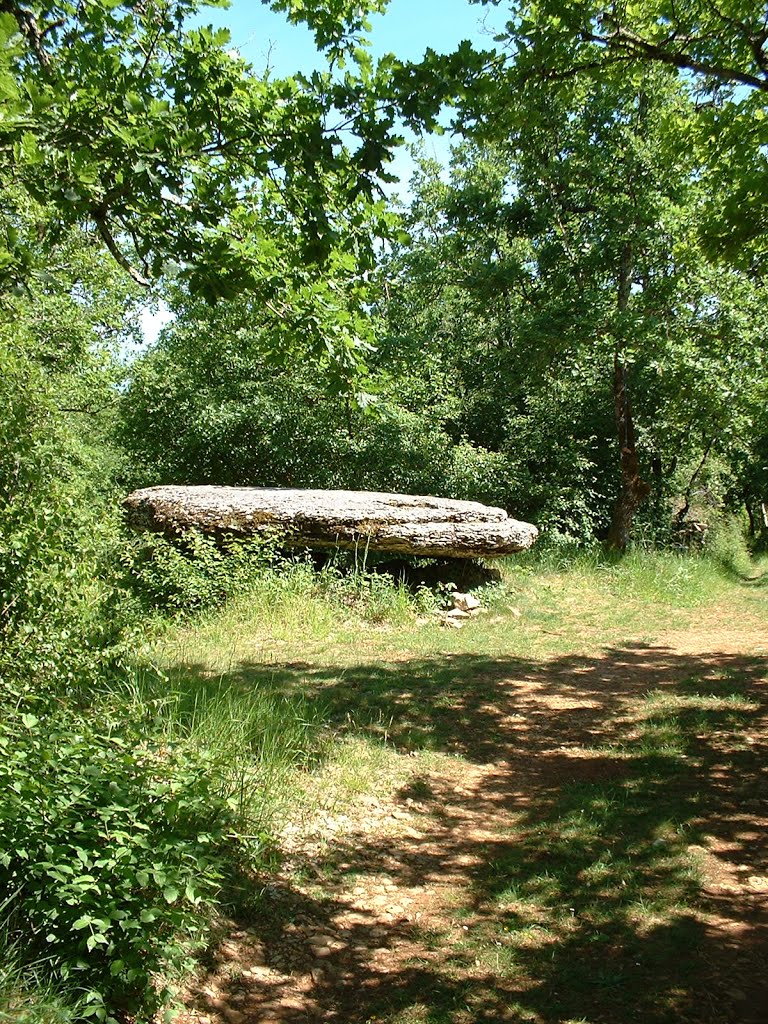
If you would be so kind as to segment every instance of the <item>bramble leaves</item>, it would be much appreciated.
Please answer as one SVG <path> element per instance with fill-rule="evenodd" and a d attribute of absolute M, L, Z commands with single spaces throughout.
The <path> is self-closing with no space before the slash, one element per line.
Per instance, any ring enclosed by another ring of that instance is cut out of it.
<path fill-rule="evenodd" d="M 54 974 L 90 989 L 96 1020 L 112 1021 L 115 1008 L 133 1009 L 143 1020 L 166 996 L 152 981 L 164 964 L 183 958 L 185 945 L 201 935 L 200 905 L 210 901 L 218 889 L 222 849 L 235 824 L 222 784 L 200 759 L 179 749 L 153 749 L 126 721 L 101 720 L 99 729 L 84 718 L 54 713 L 46 716 L 43 728 L 31 732 L 6 708 L 0 732 L 10 751 L 0 765 L 0 784 L 6 796 L 0 809 L 0 890 L 12 896 L 13 927 L 22 930 L 29 953 L 44 952 Z"/>

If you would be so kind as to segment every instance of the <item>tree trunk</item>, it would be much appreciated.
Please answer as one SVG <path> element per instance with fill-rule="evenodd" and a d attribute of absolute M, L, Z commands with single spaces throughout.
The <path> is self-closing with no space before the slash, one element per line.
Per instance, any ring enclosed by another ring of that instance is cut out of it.
<path fill-rule="evenodd" d="M 686 517 L 690 509 L 690 503 L 693 493 L 693 487 L 704 467 L 714 443 L 714 437 L 706 445 L 704 453 L 698 465 L 694 471 L 689 481 L 684 494 L 684 502 L 677 514 L 677 518 L 678 524 L 682 524 Z"/>
<path fill-rule="evenodd" d="M 623 320 L 629 306 L 631 291 L 633 264 L 633 249 L 631 243 L 625 243 L 622 252 L 619 270 L 617 304 L 617 339 L 614 356 L 613 390 L 615 419 L 620 449 L 620 489 L 614 508 L 607 542 L 609 548 L 623 552 L 629 543 L 634 515 L 637 509 L 651 492 L 651 487 L 640 475 L 628 381 L 627 369 L 622 350 Z"/>
<path fill-rule="evenodd" d="M 664 466 L 660 455 L 656 454 L 652 457 L 651 468 L 653 480 L 653 509 L 654 525 L 657 526 L 661 522 L 663 515 L 664 483 Z"/>
<path fill-rule="evenodd" d="M 749 537 L 754 538 L 756 534 L 756 526 L 754 513 L 749 502 L 749 498 L 745 498 L 744 503 L 749 523 Z"/>

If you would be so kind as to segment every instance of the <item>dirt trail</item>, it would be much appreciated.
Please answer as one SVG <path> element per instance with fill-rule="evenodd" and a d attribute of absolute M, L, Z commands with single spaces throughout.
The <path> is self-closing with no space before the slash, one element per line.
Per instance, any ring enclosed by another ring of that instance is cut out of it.
<path fill-rule="evenodd" d="M 449 710 L 462 725 L 444 739 L 454 757 L 441 759 L 439 771 L 418 775 L 389 801 L 371 799 L 330 825 L 335 841 L 318 846 L 296 844 L 288 863 L 269 883 L 257 921 L 231 933 L 218 949 L 210 972 L 190 996 L 184 1024 L 297 1024 L 301 1022 L 464 1024 L 477 1021 L 535 1021 L 541 1024 L 687 1021 L 693 1024 L 766 1024 L 768 1020 L 768 781 L 764 773 L 768 760 L 768 638 L 756 620 L 736 630 L 711 626 L 667 635 L 651 645 L 628 644 L 593 657 L 564 657 L 536 665 L 455 659 L 456 678 L 472 676 L 472 693 Z M 675 758 L 654 751 L 664 777 L 647 773 L 647 744 L 672 727 L 686 730 L 686 749 Z M 723 700 L 695 713 L 682 703 L 674 718 L 655 717 L 647 698 L 681 700 L 693 691 Z M 538 917 L 521 895 L 571 879 L 573 907 L 559 907 L 553 897 Z M 664 889 L 692 893 L 688 911 L 643 903 L 644 893 Z M 582 836 L 574 831 L 574 793 L 601 827 Z M 630 864 L 640 894 L 630 907 L 620 894 L 628 876 L 612 866 Z M 701 878 L 691 881 L 671 854 L 697 861 Z M 598 924 L 601 903 L 614 910 L 621 929 Z M 739 719 L 727 710 L 743 698 L 749 709 Z M 675 800 L 675 832 L 666 800 Z M 436 714 L 428 705 L 420 711 L 425 721 Z M 507 931 L 517 934 L 514 948 L 507 946 Z"/>

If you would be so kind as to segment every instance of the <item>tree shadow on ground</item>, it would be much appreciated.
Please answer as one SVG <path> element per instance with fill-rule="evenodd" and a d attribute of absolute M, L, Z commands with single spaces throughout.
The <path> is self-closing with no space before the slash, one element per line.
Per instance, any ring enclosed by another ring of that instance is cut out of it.
<path fill-rule="evenodd" d="M 312 897 L 283 882 L 266 889 L 264 908 L 248 924 L 289 974 L 305 977 L 314 962 L 304 934 L 321 928 L 341 934 L 344 947 L 331 952 L 303 1002 L 273 995 L 265 981 L 246 1009 L 247 1020 L 396 1021 L 430 1024 L 500 1021 L 727 1024 L 763 1024 L 768 1018 L 765 966 L 768 947 L 765 780 L 768 659 L 723 654 L 681 655 L 668 648 L 627 645 L 592 657 L 568 656 L 545 662 L 464 654 L 340 668 L 306 663 L 238 665 L 216 685 L 301 696 L 319 705 L 327 723 L 382 739 L 403 752 L 430 750 L 454 755 L 466 762 L 466 780 L 452 781 L 426 772 L 399 794 L 410 802 L 418 826 L 393 841 L 356 835 L 336 843 L 312 867 L 324 880 L 324 890 Z M 450 909 L 423 919 L 350 910 L 349 880 L 392 878 L 394 894 L 428 890 L 444 896 Z M 204 685 L 203 669 L 188 665 L 175 679 L 176 685 Z M 705 864 L 705 886 L 690 862 L 691 849 Z"/>

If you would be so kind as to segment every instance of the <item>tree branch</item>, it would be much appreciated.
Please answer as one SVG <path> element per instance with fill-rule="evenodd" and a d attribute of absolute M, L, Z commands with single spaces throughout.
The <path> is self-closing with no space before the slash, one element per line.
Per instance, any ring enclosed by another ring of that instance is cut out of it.
<path fill-rule="evenodd" d="M 693 487 L 698 477 L 702 471 L 705 465 L 714 444 L 714 436 L 707 444 L 703 455 L 698 465 L 694 471 L 689 481 L 684 494 L 684 504 L 677 514 L 678 523 L 682 524 L 690 508 L 690 503 Z"/>
<path fill-rule="evenodd" d="M 34 52 L 42 68 L 47 72 L 51 64 L 51 58 L 44 48 L 43 41 L 45 34 L 56 26 L 50 26 L 42 31 L 40 29 L 34 13 L 22 7 L 13 0 L 0 0 L 0 13 L 9 13 L 15 18 L 21 32 Z"/>
<path fill-rule="evenodd" d="M 103 404 L 96 408 L 90 406 L 76 407 L 58 407 L 59 413 L 76 414 L 91 415 L 95 416 L 108 409 L 113 407 L 114 403 L 110 402 L 111 403 Z"/>
<path fill-rule="evenodd" d="M 96 209 L 91 212 L 98 231 L 108 250 L 120 267 L 127 272 L 132 279 L 142 287 L 149 288 L 152 284 L 133 267 L 119 248 L 106 221 L 106 216 L 104 210 Z"/>
<path fill-rule="evenodd" d="M 584 39 L 609 48 L 617 48 L 631 56 L 640 57 L 725 81 L 737 83 L 768 92 L 768 75 L 764 78 L 733 68 L 700 60 L 689 53 L 681 51 L 677 52 L 666 51 L 663 46 L 645 39 L 623 26 L 610 22 L 613 31 L 608 34 L 602 35 L 586 31 L 582 35 Z"/>

